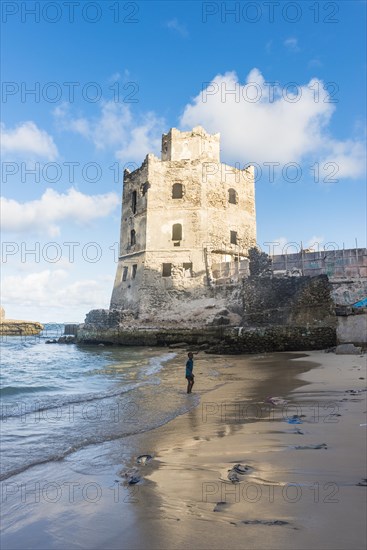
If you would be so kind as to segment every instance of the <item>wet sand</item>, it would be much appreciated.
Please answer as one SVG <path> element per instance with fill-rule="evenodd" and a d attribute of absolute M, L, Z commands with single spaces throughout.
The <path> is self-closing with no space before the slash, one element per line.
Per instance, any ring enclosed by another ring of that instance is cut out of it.
<path fill-rule="evenodd" d="M 152 431 L 127 437 L 122 441 L 92 447 L 71 455 L 65 460 L 31 469 L 1 488 L 7 499 L 3 523 L 2 549 L 70 549 L 75 548 L 98 549 L 218 549 L 324 549 L 363 550 L 366 545 L 366 489 L 362 481 L 366 476 L 366 427 L 359 424 L 366 424 L 365 357 L 328 354 L 321 352 L 307 352 L 214 358 L 223 364 L 215 384 L 209 379 L 210 357 L 198 355 L 195 362 L 196 382 L 192 396 L 200 394 L 200 404 L 189 412 Z M 149 452 L 154 458 L 143 465 L 136 464 L 136 456 Z M 140 475 L 142 480 L 135 485 L 128 485 L 124 473 Z M 288 403 L 275 405 L 267 401 L 268 396 L 284 398 Z M 184 362 L 183 353 L 176 358 L 176 365 Z M 181 371 L 176 383 L 184 385 Z M 233 482 L 227 476 L 234 473 Z"/>

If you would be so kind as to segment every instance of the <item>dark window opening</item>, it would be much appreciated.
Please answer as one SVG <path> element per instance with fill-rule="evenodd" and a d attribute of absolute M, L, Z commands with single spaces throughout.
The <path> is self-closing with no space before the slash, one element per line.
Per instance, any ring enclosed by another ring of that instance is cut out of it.
<path fill-rule="evenodd" d="M 132 267 L 132 279 L 135 279 L 137 271 L 137 264 L 134 264 Z"/>
<path fill-rule="evenodd" d="M 180 224 L 174 224 L 172 228 L 172 240 L 175 241 L 181 241 L 182 239 L 182 225 Z"/>
<path fill-rule="evenodd" d="M 137 192 L 135 189 L 132 194 L 132 201 L 131 205 L 132 211 L 135 215 L 136 211 L 137 203 Z"/>
<path fill-rule="evenodd" d="M 128 271 L 128 267 L 126 266 L 124 267 L 123 268 L 122 281 L 126 281 L 127 279 Z"/>
<path fill-rule="evenodd" d="M 233 204 L 237 204 L 238 200 L 237 199 L 237 194 L 235 190 L 235 189 L 232 188 L 228 190 L 228 199 L 229 203 Z"/>
<path fill-rule="evenodd" d="M 131 237 L 130 241 L 131 246 L 135 245 L 136 243 L 136 234 L 135 230 L 131 230 Z"/>
<path fill-rule="evenodd" d="M 236 245 L 237 243 L 237 232 L 235 231 L 230 231 L 230 243 Z"/>
<path fill-rule="evenodd" d="M 162 277 L 170 277 L 172 272 L 172 264 L 170 263 L 163 263 L 162 268 Z"/>
<path fill-rule="evenodd" d="M 192 262 L 188 263 L 183 263 L 183 267 L 185 274 L 186 277 L 192 277 Z"/>
<path fill-rule="evenodd" d="M 175 247 L 179 247 L 180 245 L 180 241 L 177 241 L 173 243 Z"/>
<path fill-rule="evenodd" d="M 141 184 L 141 193 L 143 197 L 147 192 L 150 187 L 150 186 L 149 182 L 145 182 L 142 186 Z"/>
<path fill-rule="evenodd" d="M 172 198 L 175 199 L 181 199 L 183 196 L 183 185 L 179 183 L 175 183 L 172 187 Z"/>

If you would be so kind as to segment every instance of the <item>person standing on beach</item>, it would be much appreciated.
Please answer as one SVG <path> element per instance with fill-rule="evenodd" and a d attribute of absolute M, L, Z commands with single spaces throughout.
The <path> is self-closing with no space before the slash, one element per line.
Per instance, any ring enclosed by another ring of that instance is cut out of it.
<path fill-rule="evenodd" d="M 194 367 L 193 357 L 193 353 L 189 351 L 188 355 L 188 359 L 186 363 L 186 378 L 188 382 L 187 391 L 188 394 L 191 393 L 194 382 L 193 365 Z"/>

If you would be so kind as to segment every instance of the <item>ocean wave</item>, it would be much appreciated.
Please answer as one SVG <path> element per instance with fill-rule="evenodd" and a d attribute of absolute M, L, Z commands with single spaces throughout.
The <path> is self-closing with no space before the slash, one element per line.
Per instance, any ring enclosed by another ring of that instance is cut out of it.
<path fill-rule="evenodd" d="M 1 417 L 3 420 L 7 418 L 24 416 L 24 414 L 44 411 L 67 406 L 73 404 L 82 404 L 87 402 L 103 400 L 120 396 L 138 387 L 153 384 L 159 383 L 156 379 L 150 380 L 145 377 L 158 373 L 162 368 L 164 363 L 175 357 L 176 353 L 168 353 L 161 356 L 151 358 L 146 366 L 142 369 L 145 379 L 134 383 L 127 382 L 121 387 L 102 392 L 97 392 L 82 394 L 73 394 L 69 395 L 61 394 L 54 394 L 51 396 L 38 399 L 33 404 L 25 402 L 20 405 L 12 402 L 7 403 L 3 403 Z M 43 386 L 5 386 L 0 391 L 2 397 L 41 392 L 53 391 L 58 388 Z"/>
<path fill-rule="evenodd" d="M 21 473 L 33 467 L 51 462 L 57 462 L 62 460 L 74 453 L 93 445 L 97 445 L 122 439 L 126 437 L 147 432 L 166 424 L 178 416 L 185 414 L 190 410 L 199 405 L 200 398 L 197 394 L 189 404 L 182 405 L 175 410 L 168 412 L 162 417 L 148 425 L 141 425 L 136 428 L 123 433 L 115 433 L 109 434 L 103 433 L 84 438 L 71 446 L 56 453 L 52 453 L 46 456 L 35 459 L 15 467 L 13 466 L 8 469 L 2 468 L 0 475 L 0 481 L 3 481 Z"/>
<path fill-rule="evenodd" d="M 164 363 L 174 358 L 177 354 L 172 352 L 159 357 L 154 357 L 150 359 L 148 364 L 147 366 L 143 368 L 144 374 L 149 375 L 155 374 L 161 370 L 164 365 Z"/>
<path fill-rule="evenodd" d="M 137 383 L 133 383 L 116 390 L 116 389 L 101 393 L 77 394 L 73 394 L 69 396 L 65 395 L 53 395 L 49 402 L 45 399 L 41 400 L 37 400 L 33 403 L 33 407 L 27 403 L 22 403 L 21 407 L 17 404 L 7 403 L 9 404 L 3 404 L 1 419 L 23 416 L 28 413 L 31 413 L 65 407 L 72 404 L 80 404 L 93 401 L 97 401 L 119 396 L 136 388 L 137 387 L 147 384 L 147 382 L 139 382 Z"/>
<path fill-rule="evenodd" d="M 0 388 L 0 396 L 4 397 L 5 396 L 11 396 L 19 394 L 25 394 L 42 392 L 53 391 L 59 389 L 58 387 L 46 386 L 5 386 Z"/>

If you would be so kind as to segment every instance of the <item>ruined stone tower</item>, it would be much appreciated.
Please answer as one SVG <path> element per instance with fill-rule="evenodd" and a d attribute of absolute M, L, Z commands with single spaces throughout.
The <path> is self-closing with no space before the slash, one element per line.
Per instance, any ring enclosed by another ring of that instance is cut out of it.
<path fill-rule="evenodd" d="M 174 302 L 187 302 L 213 297 L 213 288 L 217 288 L 221 281 L 237 275 L 250 247 L 256 245 L 256 230 L 254 184 L 254 172 L 252 167 L 243 170 L 220 163 L 220 134 L 210 135 L 201 127 L 195 127 L 192 131 L 182 132 L 174 128 L 162 136 L 162 150 L 160 159 L 149 153 L 140 167 L 132 172 L 125 170 L 124 177 L 120 242 L 120 254 L 111 301 L 111 309 L 131 310 L 138 318 L 146 319 L 165 310 L 167 315 Z"/>

